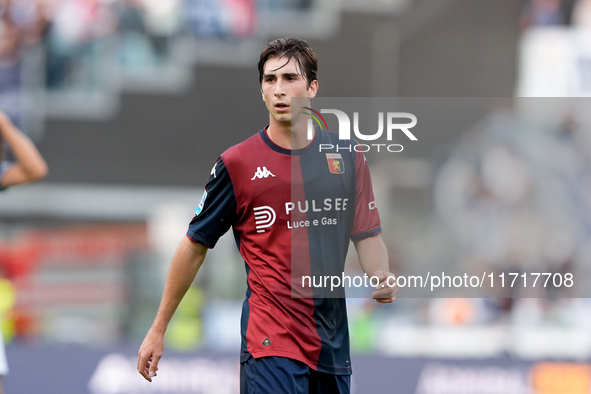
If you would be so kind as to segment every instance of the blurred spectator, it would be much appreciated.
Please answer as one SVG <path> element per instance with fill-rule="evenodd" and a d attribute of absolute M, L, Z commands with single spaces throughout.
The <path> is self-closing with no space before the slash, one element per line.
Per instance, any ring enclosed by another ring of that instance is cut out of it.
<path fill-rule="evenodd" d="M 182 28 L 181 19 L 182 13 L 181 0 L 162 2 L 150 0 L 123 0 L 116 5 L 119 17 L 119 59 L 122 66 L 129 68 L 144 68 L 164 63 L 170 59 L 171 40 Z"/>
<path fill-rule="evenodd" d="M 112 12 L 111 5 L 116 0 L 58 0 L 54 12 L 46 44 L 47 78 L 47 88 L 59 88 L 77 82 L 89 87 L 96 83 L 97 71 L 97 46 L 101 40 L 113 32 L 117 24 L 116 15 Z M 86 57 L 87 63 L 83 64 Z"/>
<path fill-rule="evenodd" d="M 7 3 L 10 7 L 10 16 L 12 20 L 17 27 L 22 38 L 22 44 L 30 44 L 39 42 L 47 30 L 49 23 L 47 12 L 48 0 L 8 0 Z"/>
<path fill-rule="evenodd" d="M 255 1 L 251 0 L 228 0 L 224 1 L 204 0 L 185 0 L 184 5 L 187 17 L 187 30 L 198 37 L 229 37 L 246 38 L 252 36 L 256 31 L 257 25 Z"/>
<path fill-rule="evenodd" d="M 5 0 L 0 3 L 0 109 L 5 112 L 18 127 L 23 127 L 21 116 L 23 111 L 22 105 L 23 101 L 22 60 L 22 46 L 38 43 L 47 30 L 48 22 L 45 13 L 45 0 Z"/>
<path fill-rule="evenodd" d="M 520 19 L 520 28 L 523 30 L 533 26 L 557 26 L 567 24 L 567 18 L 564 5 L 562 0 L 528 0 L 522 12 Z"/>
<path fill-rule="evenodd" d="M 20 124 L 20 101 L 21 79 L 20 44 L 22 40 L 22 36 L 17 26 L 14 22 L 11 17 L 10 7 L 11 3 L 8 1 L 1 3 L 0 14 L 0 107 L 13 119 L 16 124 Z"/>
<path fill-rule="evenodd" d="M 8 66 L 17 62 L 18 60 L 18 52 L 21 37 L 17 27 L 11 17 L 11 13 L 10 2 L 6 1 L 7 2 L 1 3 L 2 7 L 0 10 L 0 27 L 1 31 L 0 38 L 0 61 L 4 66 Z"/>
<path fill-rule="evenodd" d="M 585 28 L 591 28 L 591 0 L 577 0 L 573 8 L 572 19 L 573 25 L 578 27 Z"/>

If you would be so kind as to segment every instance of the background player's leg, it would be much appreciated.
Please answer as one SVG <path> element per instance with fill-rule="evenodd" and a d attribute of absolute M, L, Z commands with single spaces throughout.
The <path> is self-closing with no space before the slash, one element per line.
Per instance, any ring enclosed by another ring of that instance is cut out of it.
<path fill-rule="evenodd" d="M 319 372 L 312 370 L 310 370 L 311 375 L 310 382 L 309 394 L 350 394 L 350 375 L 336 375 Z"/>
<path fill-rule="evenodd" d="M 308 390 L 310 375 L 308 366 L 303 363 L 292 359 L 281 357 L 264 357 L 256 359 L 251 356 L 246 362 L 241 363 L 240 376 L 240 394 L 308 394 Z"/>

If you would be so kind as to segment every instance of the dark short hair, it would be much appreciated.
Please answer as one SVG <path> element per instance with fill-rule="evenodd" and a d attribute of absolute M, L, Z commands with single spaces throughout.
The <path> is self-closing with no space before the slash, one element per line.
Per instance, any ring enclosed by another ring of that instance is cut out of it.
<path fill-rule="evenodd" d="M 299 70 L 305 78 L 308 86 L 312 81 L 317 80 L 317 75 L 318 65 L 316 56 L 313 50 L 307 42 L 297 37 L 289 37 L 277 39 L 268 43 L 262 52 L 258 63 L 259 77 L 259 83 L 263 83 L 264 69 L 267 60 L 273 57 L 286 58 L 286 64 L 294 57 Z"/>

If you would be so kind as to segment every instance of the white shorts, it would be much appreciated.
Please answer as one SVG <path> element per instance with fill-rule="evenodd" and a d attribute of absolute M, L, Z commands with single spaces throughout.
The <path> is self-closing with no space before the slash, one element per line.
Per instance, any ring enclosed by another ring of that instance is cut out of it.
<path fill-rule="evenodd" d="M 3 339 L 1 332 L 0 333 L 0 376 L 3 375 L 7 375 L 9 371 L 4 344 Z"/>

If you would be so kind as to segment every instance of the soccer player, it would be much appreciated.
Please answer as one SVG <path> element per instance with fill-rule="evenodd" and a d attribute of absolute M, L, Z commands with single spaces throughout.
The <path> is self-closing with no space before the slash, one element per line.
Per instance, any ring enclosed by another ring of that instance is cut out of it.
<path fill-rule="evenodd" d="M 8 187 L 39 180 L 45 177 L 47 173 L 47 166 L 43 158 L 29 138 L 16 127 L 4 113 L 0 110 L 0 159 L 0 191 Z M 8 373 L 8 365 L 6 361 L 2 336 L 0 332 L 0 394 L 4 393 L 2 386 L 2 377 Z M 2 143 L 6 143 L 11 150 L 15 158 L 14 162 L 5 161 L 2 157 L 4 152 Z"/>
<path fill-rule="evenodd" d="M 250 138 L 224 152 L 214 164 L 201 201 L 190 224 L 186 237 L 182 239 L 172 260 L 158 313 L 139 350 L 137 369 L 150 383 L 157 372 L 164 345 L 164 333 L 180 301 L 194 279 L 209 249 L 214 247 L 219 238 L 232 226 L 238 248 L 245 261 L 248 288 L 243 306 L 241 325 L 240 394 L 349 393 L 351 369 L 345 298 L 312 297 L 312 290 L 295 282 L 303 275 L 343 271 L 349 241 L 353 241 L 362 267 L 367 275 L 378 277 L 381 281 L 371 296 L 379 302 L 386 303 L 395 300 L 398 288 L 385 285 L 389 276 L 387 251 L 380 236 L 381 228 L 372 190 L 369 170 L 363 154 L 345 149 L 328 153 L 319 152 L 319 143 L 352 148 L 356 141 L 340 141 L 337 134 L 318 129 L 310 142 L 307 135 L 307 116 L 303 113 L 318 90 L 316 54 L 305 41 L 293 37 L 270 42 L 262 51 L 258 66 L 262 97 L 269 113 L 269 125 Z M 294 97 L 304 97 L 305 106 L 291 105 Z"/>

